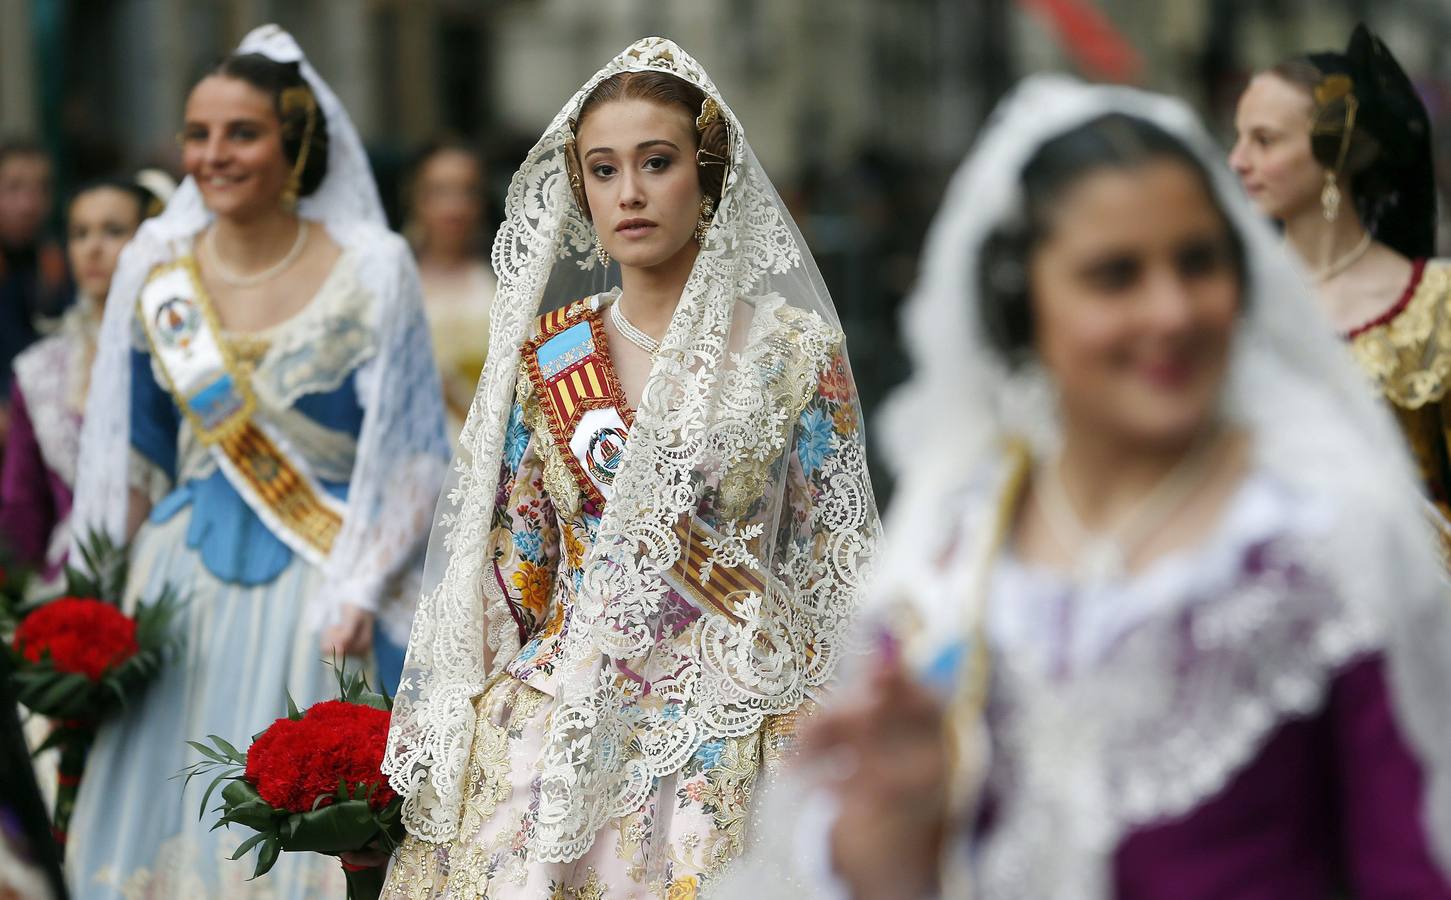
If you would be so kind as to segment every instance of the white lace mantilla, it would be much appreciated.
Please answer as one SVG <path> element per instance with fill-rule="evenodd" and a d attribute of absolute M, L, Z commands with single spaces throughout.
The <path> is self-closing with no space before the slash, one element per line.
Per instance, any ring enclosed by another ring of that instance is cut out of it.
<path fill-rule="evenodd" d="M 428 840 L 447 840 L 455 833 L 474 715 L 471 700 L 519 647 L 504 615 L 486 632 L 482 579 L 490 578 L 485 550 L 521 347 L 540 311 L 594 292 L 572 286 L 600 283 L 591 227 L 573 203 L 562 153 L 578 108 L 598 83 L 621 71 L 664 71 L 691 82 L 719 103 L 730 128 L 730 161 L 721 202 L 652 369 L 593 548 L 562 654 L 557 701 L 541 760 L 540 814 L 531 853 L 540 860 L 567 861 L 582 856 L 606 821 L 638 806 L 707 739 L 752 733 L 770 715 L 792 711 L 832 674 L 869 565 L 878 525 L 860 440 L 834 437 L 818 481 L 827 487 L 799 508 L 806 521 L 794 521 L 789 482 L 797 413 L 841 350 L 841 333 L 824 286 L 782 204 L 706 73 L 674 43 L 653 37 L 636 43 L 594 76 L 556 117 L 513 181 L 493 258 L 499 281 L 488 360 L 461 442 L 454 483 L 440 507 L 384 768 L 402 796 L 409 830 Z M 715 566 L 752 558 L 765 573 L 766 590 L 743 599 L 737 619 L 703 615 L 679 641 L 659 638 L 667 573 L 682 555 L 676 524 L 709 508 L 721 538 L 707 549 Z M 640 682 L 620 677 L 622 667 L 640 676 Z"/>
<path fill-rule="evenodd" d="M 44 463 L 69 486 L 74 487 L 79 454 L 81 423 L 99 319 L 93 303 L 82 297 L 64 316 L 57 331 L 24 351 L 13 362 L 14 375 L 20 386 Z"/>
<path fill-rule="evenodd" d="M 1244 486 L 1217 533 L 1190 556 L 1171 557 L 1129 581 L 1085 592 L 1045 572 L 1004 560 L 996 568 L 989 617 L 995 675 L 992 713 L 994 824 L 980 850 L 978 880 L 984 896 L 996 898 L 1055 898 L 1112 896 L 1112 856 L 1131 831 L 1188 813 L 1219 793 L 1253 759 L 1280 724 L 1320 710 L 1335 676 L 1358 656 L 1384 647 L 1385 636 L 1371 616 L 1347 603 L 1323 554 L 1334 542 L 1325 510 L 1259 475 Z M 1062 618 L 1066 602 L 1074 609 L 1070 622 Z"/>

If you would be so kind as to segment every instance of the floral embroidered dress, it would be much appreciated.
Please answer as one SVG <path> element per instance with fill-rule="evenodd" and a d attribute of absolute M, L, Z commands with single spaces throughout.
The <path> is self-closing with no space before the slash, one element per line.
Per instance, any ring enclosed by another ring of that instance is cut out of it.
<path fill-rule="evenodd" d="M 530 836 L 537 823 L 540 758 L 555 691 L 556 663 L 584 575 L 583 562 L 596 536 L 634 416 L 615 381 L 600 312 L 615 297 L 607 293 L 542 317 L 537 334 L 525 344 L 513 411 L 509 419 L 488 551 L 484 595 L 508 610 L 517 628 L 520 648 L 475 701 L 478 714 L 468 763 L 458 838 L 445 846 L 410 837 L 396 860 L 385 895 L 392 898 L 691 898 L 741 850 L 753 788 L 792 734 L 792 715 L 773 718 L 752 734 L 705 742 L 675 775 L 660 779 L 639 808 L 610 822 L 583 858 L 565 863 L 543 863 L 531 855 Z M 809 507 L 822 493 L 825 464 L 836 453 L 835 438 L 854 436 L 858 427 L 854 390 L 838 351 L 809 381 L 788 412 L 797 432 L 794 445 L 770 465 L 787 467 L 791 499 L 776 525 L 798 544 L 814 540 L 804 528 Z M 760 575 L 746 567 L 711 566 L 704 545 L 722 538 L 709 530 L 726 495 L 717 491 L 693 524 L 695 545 L 672 574 L 671 613 L 662 619 L 676 640 L 701 616 L 728 615 L 738 593 Z M 793 333 L 825 330 L 824 322 L 769 303 L 757 304 L 756 315 L 779 316 Z M 778 372 L 783 383 L 793 380 L 791 359 L 783 354 Z M 620 678 L 640 677 L 620 666 Z"/>

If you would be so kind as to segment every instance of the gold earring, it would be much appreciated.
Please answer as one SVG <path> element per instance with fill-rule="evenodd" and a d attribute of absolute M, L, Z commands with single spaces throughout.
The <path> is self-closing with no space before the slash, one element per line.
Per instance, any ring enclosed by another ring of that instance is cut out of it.
<path fill-rule="evenodd" d="M 602 266 L 608 267 L 611 261 L 610 256 L 603 246 L 597 233 L 594 242 L 594 253 Z"/>
<path fill-rule="evenodd" d="M 1320 197 L 1323 217 L 1329 223 L 1334 223 L 1337 219 L 1342 199 L 1342 195 L 1334 172 L 1327 172 L 1323 189 Z"/>
<path fill-rule="evenodd" d="M 284 211 L 290 213 L 295 211 L 299 200 L 300 178 L 295 168 L 281 195 L 280 202 Z"/>
<path fill-rule="evenodd" d="M 284 89 L 279 98 L 279 106 L 283 116 L 290 116 L 299 111 L 304 111 L 306 116 L 298 156 L 291 170 L 288 182 L 281 196 L 281 204 L 284 210 L 290 213 L 295 211 L 299 199 L 301 178 L 306 167 L 316 124 L 317 106 L 310 89 L 304 86 L 295 86 Z"/>
<path fill-rule="evenodd" d="M 712 223 L 715 210 L 714 201 L 708 196 L 703 198 L 700 209 L 700 215 L 694 230 L 694 238 L 697 244 L 703 245 L 705 241 L 710 227 Z"/>

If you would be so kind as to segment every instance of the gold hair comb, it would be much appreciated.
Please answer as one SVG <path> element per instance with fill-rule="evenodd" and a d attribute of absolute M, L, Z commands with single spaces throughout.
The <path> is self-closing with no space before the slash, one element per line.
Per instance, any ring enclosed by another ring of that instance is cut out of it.
<path fill-rule="evenodd" d="M 706 127 L 720 119 L 721 111 L 718 103 L 712 97 L 706 97 L 702 104 L 700 112 L 696 120 L 697 131 L 703 131 Z"/>

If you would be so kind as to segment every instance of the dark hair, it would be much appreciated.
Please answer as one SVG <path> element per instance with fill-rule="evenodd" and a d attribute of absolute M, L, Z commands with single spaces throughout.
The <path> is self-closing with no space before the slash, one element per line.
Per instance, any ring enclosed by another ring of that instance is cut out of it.
<path fill-rule="evenodd" d="M 44 146 L 38 141 L 28 137 L 12 136 L 0 138 L 0 167 L 15 157 L 41 157 L 49 160 L 49 155 Z"/>
<path fill-rule="evenodd" d="M 1327 75 L 1307 56 L 1289 59 L 1273 66 L 1269 71 L 1283 80 L 1303 90 L 1313 107 L 1311 138 L 1312 155 L 1321 166 L 1334 170 L 1339 161 L 1348 109 L 1348 95 L 1334 98 L 1323 105 L 1315 106 L 1316 91 Z M 1352 179 L 1363 173 L 1380 157 L 1381 142 L 1366 129 L 1364 120 L 1360 118 L 1352 129 L 1341 174 Z"/>
<path fill-rule="evenodd" d="M 1180 140 L 1148 120 L 1113 112 L 1065 132 L 1042 145 L 1023 168 L 1020 179 L 1023 200 L 1020 215 L 995 229 L 983 243 L 977 276 L 982 298 L 980 312 L 988 343 L 1014 365 L 1025 360 L 1035 339 L 1029 275 L 1031 256 L 1050 231 L 1053 209 L 1071 187 L 1088 175 L 1103 168 L 1132 169 L 1160 160 L 1171 160 L 1186 166 L 1201 179 L 1206 193 L 1226 223 L 1235 266 L 1243 284 L 1247 271 L 1242 239 L 1220 207 L 1205 166 Z"/>
<path fill-rule="evenodd" d="M 594 108 L 609 102 L 628 99 L 638 99 L 667 105 L 676 104 L 690 115 L 693 124 L 703 109 L 707 96 L 700 88 L 670 73 L 654 71 L 618 73 L 600 82 L 581 105 L 575 125 L 576 130 Z M 716 205 L 720 200 L 730 153 L 729 129 L 724 116 L 718 116 L 697 133 L 698 144 L 697 167 L 702 193 Z M 576 200 L 587 218 L 589 214 L 587 199 L 576 191 Z M 567 164 L 578 168 L 581 161 L 577 158 L 567 159 Z"/>
<path fill-rule="evenodd" d="M 1363 25 L 1358 25 L 1344 51 L 1319 52 L 1290 58 L 1267 71 L 1304 91 L 1312 105 L 1311 148 L 1315 162 L 1348 181 L 1359 219 L 1375 238 L 1410 258 L 1428 257 L 1435 253 L 1436 203 L 1429 115 L 1412 83 L 1384 43 Z M 1349 115 L 1349 97 L 1357 100 L 1353 120 Z M 1338 90 L 1330 90 L 1336 77 L 1343 81 Z M 1347 140 L 1344 126 L 1354 121 Z"/>
<path fill-rule="evenodd" d="M 211 70 L 209 75 L 238 79 L 269 95 L 273 101 L 273 107 L 281 125 L 282 144 L 285 157 L 290 164 L 296 165 L 307 130 L 309 115 L 315 117 L 306 160 L 300 175 L 298 197 L 309 196 L 319 188 L 327 173 L 329 138 L 325 114 L 302 75 L 299 65 L 294 62 L 278 62 L 260 54 L 236 54 L 226 57 Z M 304 105 L 285 105 L 283 101 L 284 92 L 296 88 L 306 91 L 311 103 Z"/>
<path fill-rule="evenodd" d="M 159 214 L 164 208 L 165 202 L 150 190 L 134 180 L 114 176 L 94 179 L 84 183 L 73 191 L 66 205 L 67 215 L 70 209 L 81 196 L 98 190 L 107 189 L 120 191 L 134 199 L 137 205 L 137 218 L 138 224 L 146 219 Z"/>
<path fill-rule="evenodd" d="M 476 147 L 461 139 L 451 136 L 442 136 L 430 140 L 413 153 L 406 166 L 403 187 L 403 197 L 405 210 L 410 209 L 416 200 L 417 184 L 424 170 L 433 159 L 443 154 L 454 153 L 465 156 L 474 162 L 480 174 L 480 201 L 487 199 L 483 192 L 486 188 L 487 164 L 484 156 Z"/>

